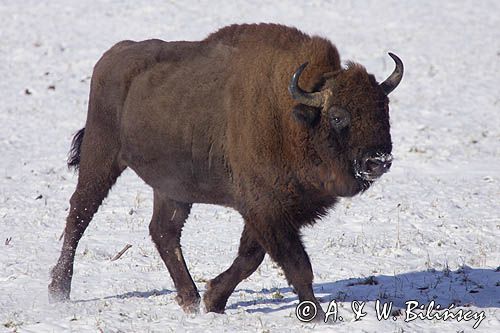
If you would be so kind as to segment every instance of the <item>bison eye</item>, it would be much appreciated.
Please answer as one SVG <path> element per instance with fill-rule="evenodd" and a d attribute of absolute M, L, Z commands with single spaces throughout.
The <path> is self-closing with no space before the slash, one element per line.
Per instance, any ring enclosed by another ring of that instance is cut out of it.
<path fill-rule="evenodd" d="M 343 129 L 349 125 L 350 123 L 350 114 L 345 109 L 338 107 L 333 106 L 335 107 L 330 108 L 329 113 L 331 126 L 337 131 L 339 131 Z"/>

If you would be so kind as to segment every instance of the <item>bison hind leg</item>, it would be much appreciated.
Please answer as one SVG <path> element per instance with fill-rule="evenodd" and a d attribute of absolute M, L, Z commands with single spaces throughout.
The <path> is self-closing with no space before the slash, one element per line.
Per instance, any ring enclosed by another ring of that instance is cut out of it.
<path fill-rule="evenodd" d="M 196 286 L 188 270 L 181 250 L 180 241 L 183 226 L 190 212 L 191 204 L 179 202 L 170 199 L 163 193 L 154 189 L 154 207 L 153 216 L 149 226 L 150 234 L 154 243 L 170 274 L 176 288 L 177 292 L 176 300 L 185 312 L 190 313 L 195 313 L 199 311 L 200 297 Z"/>
<path fill-rule="evenodd" d="M 119 176 L 126 167 L 118 158 L 119 147 L 114 136 L 100 135 L 98 131 L 86 131 L 82 129 L 77 134 L 73 142 L 69 166 L 80 167 L 77 187 L 70 200 L 70 209 L 66 221 L 63 244 L 60 256 L 56 265 L 51 271 L 51 282 L 48 288 L 50 302 L 69 300 L 75 254 L 78 244 L 86 229 L 100 205 Z"/>

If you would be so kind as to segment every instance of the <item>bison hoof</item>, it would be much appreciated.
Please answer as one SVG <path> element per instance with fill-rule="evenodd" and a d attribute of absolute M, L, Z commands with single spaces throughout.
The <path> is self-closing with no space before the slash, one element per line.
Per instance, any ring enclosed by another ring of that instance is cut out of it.
<path fill-rule="evenodd" d="M 60 302 L 69 301 L 70 297 L 70 288 L 59 285 L 53 282 L 49 285 L 48 290 L 48 297 L 49 303 L 56 303 Z"/>
<path fill-rule="evenodd" d="M 211 312 L 223 314 L 226 306 L 227 298 L 222 297 L 222 299 L 218 294 L 217 290 L 214 286 L 213 280 L 208 282 L 206 286 L 207 290 L 204 294 L 203 299 L 205 306 L 207 312 Z"/>
<path fill-rule="evenodd" d="M 175 298 L 177 302 L 181 307 L 185 313 L 194 314 L 199 313 L 200 302 L 200 298 L 199 294 L 191 295 L 182 295 L 178 294 Z"/>
<path fill-rule="evenodd" d="M 210 301 L 207 297 L 204 297 L 204 302 L 206 310 L 206 312 L 211 312 L 215 313 L 224 314 L 225 306 L 221 306 L 221 305 Z"/>

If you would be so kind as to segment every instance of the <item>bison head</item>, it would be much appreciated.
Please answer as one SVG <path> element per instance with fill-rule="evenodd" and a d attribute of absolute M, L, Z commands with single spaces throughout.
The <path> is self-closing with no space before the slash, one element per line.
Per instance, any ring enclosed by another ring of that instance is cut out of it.
<path fill-rule="evenodd" d="M 370 185 L 390 168 L 392 161 L 392 146 L 389 121 L 388 94 L 395 89 L 402 79 L 403 71 L 402 61 L 395 54 L 389 53 L 397 65 L 395 70 L 384 82 L 380 83 L 360 65 L 351 63 L 344 69 L 323 75 L 314 92 L 304 92 L 298 85 L 298 81 L 307 63 L 299 67 L 291 79 L 289 90 L 293 99 L 298 102 L 293 111 L 296 118 L 310 128 L 312 145 L 316 156 L 322 186 L 340 196 L 351 196 L 367 189 Z"/>

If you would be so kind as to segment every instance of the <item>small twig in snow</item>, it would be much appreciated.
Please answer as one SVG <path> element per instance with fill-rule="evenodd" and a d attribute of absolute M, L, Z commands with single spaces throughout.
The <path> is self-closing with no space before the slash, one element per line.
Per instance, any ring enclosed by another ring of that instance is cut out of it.
<path fill-rule="evenodd" d="M 124 248 L 114 256 L 111 260 L 112 261 L 118 260 L 128 249 L 132 247 L 132 245 L 130 244 L 126 244 Z"/>
<path fill-rule="evenodd" d="M 397 238 L 396 242 L 395 247 L 399 249 L 401 247 L 400 234 L 400 219 L 401 203 L 398 203 L 397 208 Z"/>

